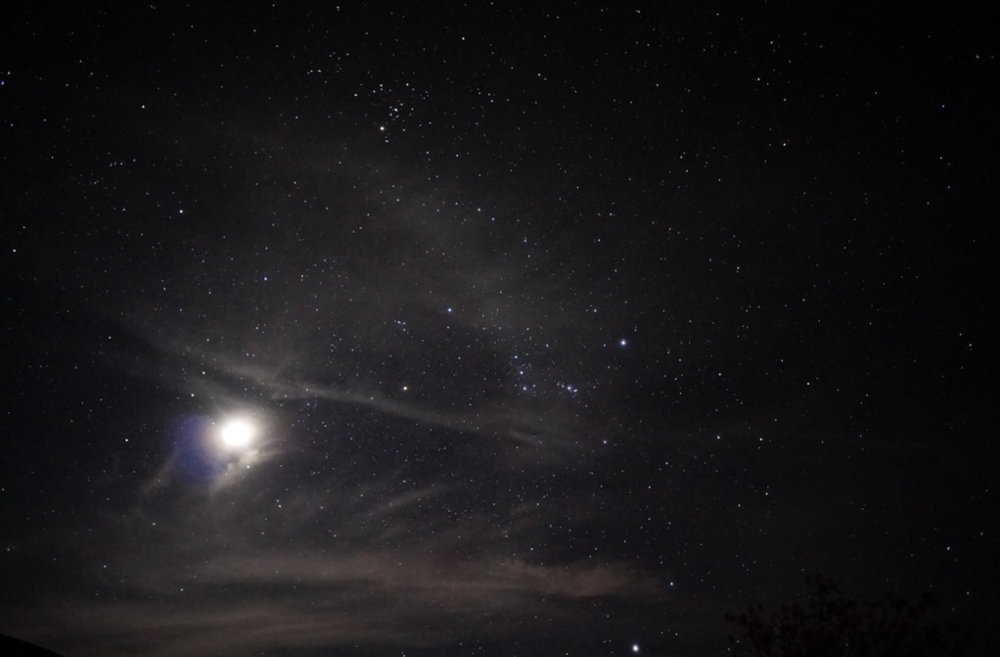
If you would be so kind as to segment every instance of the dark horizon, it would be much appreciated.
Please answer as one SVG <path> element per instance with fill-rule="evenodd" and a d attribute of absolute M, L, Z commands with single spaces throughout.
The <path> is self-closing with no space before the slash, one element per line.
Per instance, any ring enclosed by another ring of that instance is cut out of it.
<path fill-rule="evenodd" d="M 807 574 L 827 574 L 855 597 L 934 594 L 941 615 L 973 632 L 969 655 L 986 654 L 984 635 L 998 609 L 995 372 L 997 122 L 1000 79 L 992 17 L 941 6 L 897 12 L 773 3 L 104 3 L 21 3 L 0 28 L 4 376 L 0 497 L 0 632 L 73 657 L 228 655 L 717 655 L 728 651 L 726 612 L 801 600 Z"/>

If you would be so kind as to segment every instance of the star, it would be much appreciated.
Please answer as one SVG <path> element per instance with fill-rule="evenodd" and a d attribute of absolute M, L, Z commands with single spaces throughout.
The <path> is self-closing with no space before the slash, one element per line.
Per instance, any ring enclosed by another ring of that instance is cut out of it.
<path fill-rule="evenodd" d="M 13 33 L 0 42 L 5 228 L 3 431 L 20 439 L 4 454 L 0 504 L 4 631 L 107 657 L 149 653 L 236 655 L 355 652 L 381 657 L 443 652 L 540 653 L 711 654 L 727 643 L 724 615 L 760 601 L 770 610 L 803 600 L 790 586 L 818 569 L 864 587 L 857 595 L 929 589 L 976 640 L 990 636 L 992 606 L 967 575 L 993 571 L 986 519 L 1000 514 L 992 465 L 1000 453 L 992 438 L 990 287 L 975 284 L 991 269 L 994 195 L 981 181 L 999 169 L 987 145 L 996 137 L 992 30 L 967 12 L 867 12 L 863 18 L 814 7 L 701 7 L 575 3 L 573 11 L 496 3 L 425 3 L 417 16 L 397 3 L 256 3 L 240 13 L 227 4 L 133 3 L 125 12 L 41 12 L 14 2 Z M 870 69 L 894 75 L 857 77 L 859 52 Z"/>

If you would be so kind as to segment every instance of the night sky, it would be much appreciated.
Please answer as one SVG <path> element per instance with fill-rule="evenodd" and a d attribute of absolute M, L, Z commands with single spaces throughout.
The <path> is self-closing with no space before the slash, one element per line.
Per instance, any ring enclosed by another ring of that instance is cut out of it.
<path fill-rule="evenodd" d="M 0 405 L 0 631 L 73 657 L 298 655 L 708 656 L 728 650 L 726 612 L 798 600 L 808 574 L 826 574 L 855 596 L 934 593 L 942 615 L 980 633 L 1000 619 L 1000 530 L 996 310 L 1000 72 L 995 17 L 943 4 L 931 10 L 817 8 L 813 3 L 511 3 L 507 2 L 179 3 L 15 3 L 0 25 L 0 217 L 3 390 Z M 987 653 L 980 636 L 970 654 Z"/>

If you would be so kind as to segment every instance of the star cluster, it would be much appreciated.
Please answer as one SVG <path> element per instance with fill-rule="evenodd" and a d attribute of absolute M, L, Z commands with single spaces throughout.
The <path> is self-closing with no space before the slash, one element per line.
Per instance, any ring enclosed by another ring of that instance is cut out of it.
<path fill-rule="evenodd" d="M 167 3 L 29 4 L 14 10 L 0 39 L 5 387 L 0 495 L 0 632 L 81 655 L 533 655 L 716 655 L 727 646 L 724 614 L 761 599 L 786 601 L 810 573 L 824 573 L 865 594 L 933 591 L 952 617 L 977 630 L 997 603 L 995 466 L 992 338 L 995 144 L 998 85 L 995 39 L 975 16 L 724 3 L 271 3 Z"/>

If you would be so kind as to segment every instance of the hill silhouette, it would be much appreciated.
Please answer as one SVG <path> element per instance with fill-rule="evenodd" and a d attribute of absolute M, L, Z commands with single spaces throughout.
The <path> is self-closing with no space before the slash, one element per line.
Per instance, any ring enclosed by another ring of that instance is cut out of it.
<path fill-rule="evenodd" d="M 62 657 L 62 655 L 40 647 L 22 640 L 4 635 L 0 635 L 0 653 L 7 657 Z"/>

